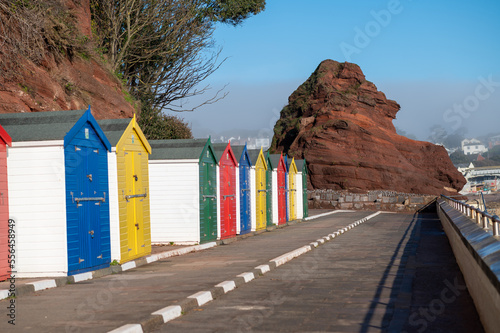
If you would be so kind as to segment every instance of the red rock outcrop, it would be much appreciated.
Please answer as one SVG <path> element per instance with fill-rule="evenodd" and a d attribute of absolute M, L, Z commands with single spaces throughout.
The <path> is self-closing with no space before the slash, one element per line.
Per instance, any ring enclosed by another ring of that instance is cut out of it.
<path fill-rule="evenodd" d="M 119 80 L 101 63 L 91 58 L 76 54 L 56 58 L 52 53 L 47 53 L 39 65 L 25 59 L 20 59 L 20 70 L 13 78 L 0 75 L 0 113 L 27 112 L 84 109 L 91 105 L 93 114 L 98 118 L 109 118 L 132 117 L 135 108 L 126 98 L 127 94 Z M 74 18 L 75 26 L 81 35 L 90 37 L 90 8 L 89 0 L 74 1 L 70 0 L 64 0 L 64 5 Z"/>
<path fill-rule="evenodd" d="M 309 189 L 323 189 L 346 190 L 354 192 L 363 192 L 371 190 L 389 190 L 406 193 L 433 194 L 456 194 L 466 182 L 464 178 L 453 165 L 444 147 L 421 141 L 415 141 L 397 134 L 392 122 L 400 108 L 396 102 L 388 99 L 372 82 L 367 81 L 359 66 L 351 63 L 340 63 L 329 59 L 322 62 L 308 80 L 297 89 L 289 98 L 289 103 L 281 112 L 281 116 L 275 126 L 272 147 L 274 151 L 282 151 L 295 158 L 307 158 L 309 170 Z"/>

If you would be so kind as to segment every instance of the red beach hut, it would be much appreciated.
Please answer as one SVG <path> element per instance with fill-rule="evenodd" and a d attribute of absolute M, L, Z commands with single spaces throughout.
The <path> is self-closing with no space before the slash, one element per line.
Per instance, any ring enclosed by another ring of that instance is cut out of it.
<path fill-rule="evenodd" d="M 12 146 L 12 139 L 0 124 L 0 223 L 0 281 L 7 279 L 10 275 L 10 266 L 8 262 L 8 256 L 9 252 L 8 239 L 9 224 L 8 223 L 9 217 L 8 194 L 7 165 L 7 146 Z"/>
<path fill-rule="evenodd" d="M 279 225 L 286 223 L 287 202 L 286 193 L 286 166 L 285 161 L 282 154 L 271 154 L 270 158 L 273 164 L 273 186 L 276 186 L 276 190 L 273 190 L 273 194 L 276 193 L 274 201 L 277 201 L 277 205 L 278 211 L 276 215 L 278 217 L 278 221 L 277 221 Z"/>
<path fill-rule="evenodd" d="M 237 198 L 236 193 L 237 179 L 236 174 L 238 163 L 231 148 L 230 143 L 227 144 L 223 143 L 221 144 L 213 144 L 212 146 L 215 154 L 218 160 L 219 190 L 218 200 L 219 206 L 219 215 L 220 219 L 219 223 L 220 227 L 220 239 L 235 237 L 237 230 Z"/>

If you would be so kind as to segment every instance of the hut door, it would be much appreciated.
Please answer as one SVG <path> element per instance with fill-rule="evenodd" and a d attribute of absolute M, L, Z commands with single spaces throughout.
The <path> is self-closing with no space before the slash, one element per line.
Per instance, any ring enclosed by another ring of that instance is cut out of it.
<path fill-rule="evenodd" d="M 287 211 L 286 205 L 287 207 L 286 198 L 286 182 L 285 178 L 286 176 L 284 172 L 278 170 L 278 214 L 279 224 L 285 224 L 286 222 L 286 209 Z"/>
<path fill-rule="evenodd" d="M 270 166 L 266 172 L 266 214 L 267 226 L 271 226 L 273 224 L 272 213 L 272 196 L 273 198 L 272 191 L 272 168 L 271 170 Z"/>
<path fill-rule="evenodd" d="M 9 217 L 8 208 L 8 192 L 7 171 L 6 166 L 7 152 L 5 143 L 0 143 L 0 222 L 1 220 L 0 229 L 0 280 L 7 279 L 10 275 L 10 265 L 8 262 L 8 228 L 8 222 Z"/>
<path fill-rule="evenodd" d="M 145 252 L 143 213 L 143 201 L 147 193 L 146 194 L 147 189 L 143 186 L 141 161 L 143 157 L 141 152 L 131 152 L 125 152 L 126 184 L 126 193 L 125 197 L 127 208 L 128 247 L 129 256 L 133 258 Z"/>
<path fill-rule="evenodd" d="M 230 230 L 230 226 L 229 222 L 230 218 L 229 203 L 229 197 L 228 199 L 229 191 L 228 183 L 229 179 L 228 170 L 229 167 L 226 165 L 221 165 L 220 181 L 221 191 L 220 196 L 221 194 L 221 238 L 225 238 L 229 236 Z"/>
<path fill-rule="evenodd" d="M 289 173 L 289 193 L 290 207 L 290 211 L 289 216 L 292 221 L 296 219 L 296 199 L 297 201 L 296 194 L 296 189 L 295 176 L 297 176 L 293 173 Z"/>
<path fill-rule="evenodd" d="M 266 228 L 266 177 L 264 168 L 256 168 L 256 225 L 256 229 L 259 230 Z"/>
<path fill-rule="evenodd" d="M 78 266 L 77 270 L 93 267 L 103 263 L 103 259 L 101 250 L 100 209 L 101 204 L 105 199 L 104 194 L 99 192 L 99 187 L 100 183 L 99 176 L 99 149 L 88 147 L 75 147 L 77 158 L 81 161 L 80 165 L 76 168 L 78 174 L 77 184 L 78 192 L 73 194 L 75 202 L 77 206 L 78 218 L 79 251 Z"/>
<path fill-rule="evenodd" d="M 235 203 L 236 201 L 234 187 L 235 170 L 233 166 L 225 165 L 221 165 L 220 181 L 221 181 L 221 224 L 221 238 L 227 238 L 236 235 L 236 228 L 235 223 L 236 219 L 235 212 Z"/>
<path fill-rule="evenodd" d="M 303 180 L 302 178 L 303 190 L 303 199 L 302 197 L 303 203 L 303 216 L 304 218 L 308 217 L 308 209 L 307 190 L 307 176 L 304 170 L 302 174 Z M 304 164 L 304 168 L 306 167 Z"/>
<path fill-rule="evenodd" d="M 200 203 L 200 241 L 205 242 L 217 239 L 217 217 L 216 178 L 215 163 L 202 162 L 200 166 L 200 183 L 201 188 Z"/>
<path fill-rule="evenodd" d="M 250 209 L 251 211 L 250 200 L 250 186 L 249 167 L 246 165 L 240 165 L 239 169 L 240 173 L 240 234 L 245 234 L 251 230 Z"/>

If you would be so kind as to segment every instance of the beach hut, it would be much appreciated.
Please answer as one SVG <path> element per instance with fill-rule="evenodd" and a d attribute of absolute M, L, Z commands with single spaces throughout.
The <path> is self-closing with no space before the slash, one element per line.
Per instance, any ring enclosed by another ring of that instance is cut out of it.
<path fill-rule="evenodd" d="M 111 259 L 123 263 L 147 255 L 151 253 L 151 238 L 150 219 L 148 158 L 151 151 L 150 145 L 138 125 L 135 116 L 131 119 L 110 119 L 97 121 L 111 144 L 111 150 L 108 154 L 109 191 L 110 213 Z"/>
<path fill-rule="evenodd" d="M 266 173 L 266 218 L 267 226 L 271 226 L 274 224 L 273 221 L 273 197 L 272 178 L 273 166 L 270 157 L 269 149 L 266 153 L 266 162 L 267 166 Z"/>
<path fill-rule="evenodd" d="M 289 168 L 290 164 L 289 163 L 288 157 L 285 153 L 284 158 L 284 162 L 286 167 L 285 176 L 285 187 L 286 207 L 286 220 L 287 222 L 290 221 L 290 215 L 289 188 Z"/>
<path fill-rule="evenodd" d="M 9 150 L 7 162 L 9 187 L 9 206 L 11 218 L 15 221 L 16 245 L 16 277 L 66 276 L 110 266 L 110 248 L 108 173 L 108 163 L 107 154 L 110 150 L 110 144 L 91 112 L 90 106 L 87 110 L 5 114 L 0 114 L 0 123 L 12 137 L 12 146 Z"/>
<path fill-rule="evenodd" d="M 248 153 L 247 146 L 239 145 L 237 146 L 232 146 L 233 153 L 238 160 L 237 185 L 238 200 L 237 204 L 239 208 L 239 211 L 237 215 L 237 234 L 245 234 L 251 231 L 252 226 L 251 221 L 252 221 L 251 198 L 250 170 L 252 165 L 250 157 Z"/>
<path fill-rule="evenodd" d="M 274 224 L 282 225 L 286 223 L 287 200 L 286 199 L 286 168 L 284 160 L 282 154 L 271 154 L 269 158 L 270 158 L 273 167 L 272 176 L 272 187 L 273 209 L 273 220 Z"/>
<path fill-rule="evenodd" d="M 305 159 L 301 160 L 296 160 L 295 163 L 298 171 L 297 176 L 297 187 L 298 191 L 297 202 L 297 210 L 298 218 L 302 219 L 308 217 L 308 211 L 307 188 L 307 173 L 308 173 L 307 169 L 306 160 Z"/>
<path fill-rule="evenodd" d="M 152 153 L 149 160 L 150 184 L 151 227 L 152 243 L 197 244 L 216 240 L 218 236 L 217 231 L 217 168 L 217 161 L 209 139 L 151 140 Z"/>
<path fill-rule="evenodd" d="M 251 183 L 251 194 L 252 210 L 255 214 L 252 215 L 252 230 L 260 230 L 265 229 L 267 225 L 266 216 L 266 176 L 267 164 L 261 147 L 260 151 L 257 149 L 249 150 L 249 155 L 251 160 L 252 166 L 250 173 Z"/>
<path fill-rule="evenodd" d="M 12 142 L 11 138 L 2 126 L 0 126 L 0 222 L 0 281 L 7 279 L 10 275 L 10 265 L 8 260 L 9 250 L 9 222 L 8 224 L 9 216 L 9 201 L 8 190 L 7 167 L 7 146 L 11 146 Z"/>
<path fill-rule="evenodd" d="M 289 188 L 288 190 L 289 194 L 289 217 L 290 221 L 297 220 L 297 169 L 294 158 L 291 159 L 288 170 L 288 174 L 289 182 L 288 180 Z"/>
<path fill-rule="evenodd" d="M 224 239 L 236 236 L 237 230 L 237 175 L 238 163 L 231 148 L 230 143 L 220 143 L 212 145 L 215 154 L 218 161 L 217 184 L 219 184 L 217 191 L 217 201 L 218 213 L 217 217 L 219 238 Z"/>

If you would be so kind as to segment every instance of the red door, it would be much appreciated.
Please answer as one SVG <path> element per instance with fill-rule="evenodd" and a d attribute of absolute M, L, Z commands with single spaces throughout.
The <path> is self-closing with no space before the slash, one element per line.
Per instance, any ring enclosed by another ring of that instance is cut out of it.
<path fill-rule="evenodd" d="M 10 275 L 10 266 L 8 263 L 8 239 L 9 221 L 8 196 L 7 173 L 7 160 L 6 145 L 4 141 L 0 140 L 0 281 L 7 279 Z"/>
<path fill-rule="evenodd" d="M 278 224 L 285 224 L 286 222 L 286 176 L 284 168 L 283 160 L 281 159 L 277 169 L 278 187 Z"/>
<path fill-rule="evenodd" d="M 221 222 L 221 239 L 232 237 L 236 236 L 236 168 L 231 159 L 224 157 L 220 164 L 220 182 Z"/>

